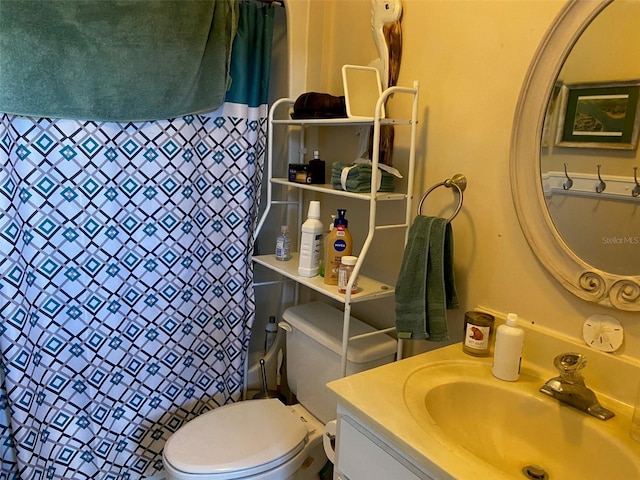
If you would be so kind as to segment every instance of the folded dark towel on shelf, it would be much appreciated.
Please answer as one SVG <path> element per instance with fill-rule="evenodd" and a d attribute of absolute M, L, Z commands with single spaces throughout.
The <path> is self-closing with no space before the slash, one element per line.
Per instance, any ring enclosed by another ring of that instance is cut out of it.
<path fill-rule="evenodd" d="M 347 118 L 345 96 L 334 96 L 326 93 L 310 92 L 302 94 L 296 99 L 291 117 L 294 119 L 312 119 L 335 118 Z"/>

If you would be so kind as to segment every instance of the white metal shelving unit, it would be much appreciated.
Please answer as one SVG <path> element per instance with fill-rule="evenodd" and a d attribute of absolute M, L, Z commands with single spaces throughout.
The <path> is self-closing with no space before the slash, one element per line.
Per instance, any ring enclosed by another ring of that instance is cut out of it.
<path fill-rule="evenodd" d="M 342 375 L 346 375 L 348 346 L 350 341 L 365 336 L 387 333 L 395 330 L 395 326 L 378 330 L 372 333 L 349 337 L 351 308 L 352 303 L 368 301 L 395 295 L 394 287 L 359 274 L 376 232 L 385 229 L 405 229 L 405 245 L 412 216 L 411 207 L 414 179 L 419 83 L 414 81 L 413 88 L 392 86 L 381 94 L 376 104 L 373 119 L 358 118 L 322 119 L 289 119 L 295 100 L 288 98 L 279 99 L 272 105 L 269 115 L 268 144 L 266 172 L 267 190 L 266 207 L 258 222 L 256 237 L 263 227 L 273 206 L 283 206 L 298 205 L 298 225 L 302 223 L 302 204 L 304 191 L 313 191 L 327 195 L 345 197 L 358 201 L 368 202 L 369 208 L 368 231 L 345 295 L 340 293 L 335 285 L 325 285 L 322 277 L 302 277 L 297 274 L 298 254 L 293 252 L 291 260 L 286 262 L 276 261 L 274 254 L 253 256 L 253 261 L 296 282 L 296 286 L 303 285 L 344 305 L 344 320 L 341 363 Z M 331 184 L 313 185 L 290 182 L 287 177 L 274 176 L 274 166 L 280 166 L 280 171 L 286 170 L 290 158 L 274 159 L 274 128 L 300 128 L 300 146 L 304 148 L 306 128 L 360 126 L 373 126 L 372 186 L 377 185 L 380 172 L 378 168 L 381 125 L 405 126 L 411 130 L 406 173 L 407 185 L 405 192 L 376 192 L 374 186 L 369 193 L 356 193 L 333 189 Z M 405 214 L 403 223 L 376 225 L 377 202 L 401 202 Z M 389 97 L 406 95 L 410 98 L 411 111 L 409 118 L 382 118 Z M 285 198 L 274 199 L 273 185 L 282 185 L 298 191 L 298 201 L 294 202 Z M 359 291 L 351 295 L 351 286 L 357 275 Z M 399 340 L 397 358 L 401 357 L 402 344 Z"/>

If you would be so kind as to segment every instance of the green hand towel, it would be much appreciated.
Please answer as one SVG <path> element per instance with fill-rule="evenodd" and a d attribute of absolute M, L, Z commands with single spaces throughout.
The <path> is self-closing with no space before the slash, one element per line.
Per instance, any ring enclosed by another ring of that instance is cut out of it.
<path fill-rule="evenodd" d="M 446 309 L 458 307 L 453 274 L 453 252 L 452 229 L 447 220 L 442 218 L 418 216 L 411 227 L 396 288 L 396 328 L 398 337 L 405 339 L 428 339 L 432 341 L 442 341 L 448 339 L 446 320 Z"/>
<path fill-rule="evenodd" d="M 445 234 L 444 255 L 444 277 L 446 301 L 446 309 L 455 309 L 459 308 L 459 303 L 457 295 L 457 291 L 455 286 L 454 267 L 453 255 L 454 249 L 454 245 L 452 227 L 449 221 L 447 222 Z"/>
<path fill-rule="evenodd" d="M 452 241 L 446 239 L 451 238 L 451 226 L 445 219 L 437 218 L 433 221 L 429 245 L 429 259 L 427 267 L 426 316 L 426 329 L 429 335 L 429 339 L 433 341 L 440 341 L 449 340 L 446 319 L 446 308 L 455 308 L 449 303 L 455 296 L 455 305 L 457 308 L 457 297 L 454 290 L 453 294 L 446 292 L 453 284 L 447 281 L 453 279 L 453 265 L 446 262 L 453 257 L 446 247 L 452 247 Z"/>
<path fill-rule="evenodd" d="M 426 284 L 426 275 L 431 228 L 434 221 L 433 217 L 418 216 L 410 228 L 408 239 L 395 291 L 396 315 L 396 329 L 398 338 L 409 339 L 425 339 L 429 338 L 426 328 L 426 311 L 425 306 Z"/>

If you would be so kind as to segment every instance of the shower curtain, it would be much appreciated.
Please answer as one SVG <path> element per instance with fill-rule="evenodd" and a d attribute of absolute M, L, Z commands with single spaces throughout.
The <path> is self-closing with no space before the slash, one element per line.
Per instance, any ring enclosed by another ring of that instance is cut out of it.
<path fill-rule="evenodd" d="M 264 9 L 243 3 L 232 59 L 232 88 L 225 104 L 216 111 L 158 121 L 121 123 L 25 117 L 0 115 L 0 479 L 142 479 L 162 471 L 161 450 L 170 434 L 197 414 L 241 398 L 243 370 L 254 313 L 251 254 L 265 145 L 266 103 L 273 8 Z M 243 81 L 244 72 L 256 76 Z"/>

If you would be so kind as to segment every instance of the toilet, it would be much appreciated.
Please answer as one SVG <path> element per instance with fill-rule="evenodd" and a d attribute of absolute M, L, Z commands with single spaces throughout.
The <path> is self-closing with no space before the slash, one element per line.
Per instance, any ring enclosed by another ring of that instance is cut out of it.
<path fill-rule="evenodd" d="M 326 388 L 326 383 L 341 377 L 341 364 L 343 313 L 320 300 L 288 308 L 283 314 L 282 326 L 286 331 L 287 382 L 299 403 L 288 406 L 275 399 L 250 400 L 226 405 L 203 414 L 182 426 L 167 440 L 163 452 L 166 480 L 219 480 L 244 479 L 277 480 L 310 480 L 318 478 L 318 474 L 327 461 L 322 440 L 325 424 L 336 418 L 336 396 Z M 382 333 L 350 341 L 347 359 L 347 375 L 394 361 L 397 342 Z M 376 331 L 372 327 L 352 317 L 350 324 L 350 336 Z"/>

